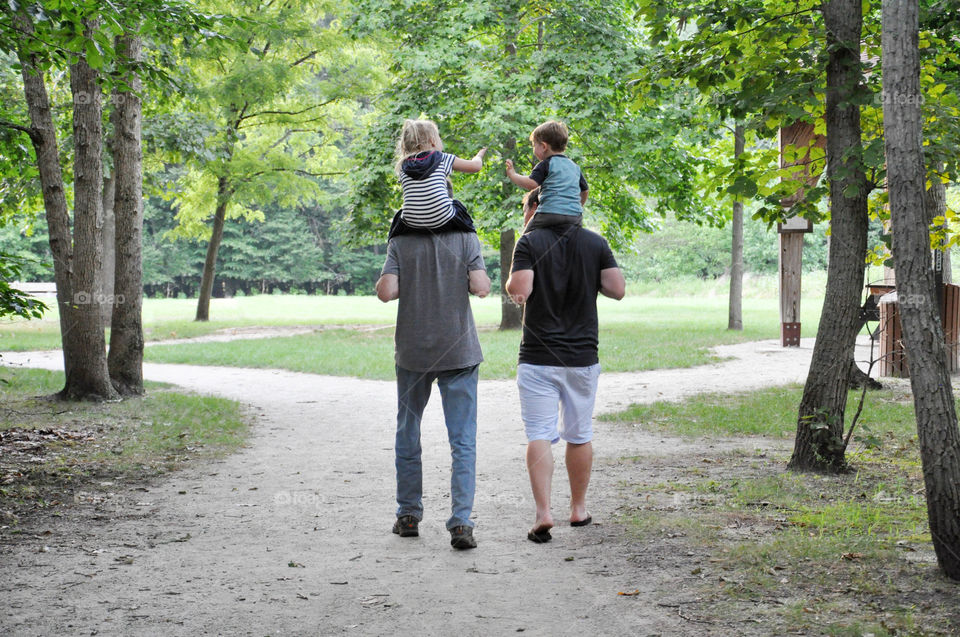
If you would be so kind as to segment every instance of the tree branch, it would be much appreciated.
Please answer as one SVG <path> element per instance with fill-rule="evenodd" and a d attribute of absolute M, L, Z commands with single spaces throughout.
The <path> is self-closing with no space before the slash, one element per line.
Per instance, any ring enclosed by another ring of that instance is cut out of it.
<path fill-rule="evenodd" d="M 36 130 L 31 127 L 16 124 L 0 118 L 0 126 L 17 130 L 26 134 L 30 137 L 32 141 L 39 141 L 39 135 Z"/>
<path fill-rule="evenodd" d="M 769 23 L 785 18 L 803 14 L 806 13 L 811 13 L 815 11 L 816 7 L 811 7 L 809 8 L 795 11 L 773 17 L 758 24 L 744 31 L 736 33 L 733 37 L 740 37 L 751 32 L 759 29 Z"/>
<path fill-rule="evenodd" d="M 339 176 L 349 174 L 345 171 L 335 172 L 326 172 L 316 173 L 300 169 L 285 168 L 279 167 L 255 172 L 243 178 L 242 181 L 247 182 L 251 181 L 256 177 L 273 172 L 291 172 L 303 176 L 323 177 L 326 176 Z"/>
<path fill-rule="evenodd" d="M 320 51 L 318 50 L 314 50 L 309 53 L 301 58 L 297 60 L 290 65 L 291 67 L 295 67 L 308 60 L 316 56 Z"/>

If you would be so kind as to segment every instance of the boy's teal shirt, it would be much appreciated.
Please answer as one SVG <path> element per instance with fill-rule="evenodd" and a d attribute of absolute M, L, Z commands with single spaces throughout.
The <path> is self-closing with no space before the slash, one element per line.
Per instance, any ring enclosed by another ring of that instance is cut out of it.
<path fill-rule="evenodd" d="M 586 184 L 582 177 L 581 169 L 572 160 L 561 154 L 555 154 L 543 160 L 546 176 L 540 184 L 540 188 L 538 213 L 549 213 L 574 216 L 583 214 L 583 210 L 580 200 L 580 194 Z M 540 165 L 538 165 L 530 176 L 534 178 Z"/>

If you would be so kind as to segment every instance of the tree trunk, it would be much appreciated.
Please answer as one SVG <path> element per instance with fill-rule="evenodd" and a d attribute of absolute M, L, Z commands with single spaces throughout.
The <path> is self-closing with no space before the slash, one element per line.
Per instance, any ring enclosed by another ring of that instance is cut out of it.
<path fill-rule="evenodd" d="M 102 192 L 103 183 L 102 162 L 103 139 L 102 120 L 102 101 L 97 71 L 90 67 L 82 55 L 70 69 L 70 82 L 74 105 L 73 118 L 75 155 L 74 160 L 74 233 L 73 288 L 74 294 L 71 330 L 63 337 L 76 341 L 78 359 L 67 376 L 63 396 L 69 399 L 109 399 L 117 396 L 110 382 L 107 364 L 105 337 L 99 302 L 102 292 L 98 287 L 103 255 L 102 235 L 103 225 Z M 94 28 L 89 22 L 85 25 L 88 30 Z"/>
<path fill-rule="evenodd" d="M 515 229 L 503 229 L 500 234 L 501 291 L 501 300 L 502 306 L 500 330 L 519 329 L 522 325 L 522 309 L 512 301 L 506 291 L 506 283 L 511 270 L 513 253 L 516 241 Z"/>
<path fill-rule="evenodd" d="M 69 215 L 60 163 L 56 132 L 42 68 L 26 47 L 21 46 L 18 52 L 26 102 L 31 123 L 31 140 L 35 151 L 48 230 L 49 243 L 53 260 L 65 374 L 69 379 L 78 356 L 76 340 L 68 338 L 73 324 L 72 285 L 73 249 Z M 24 13 L 16 13 L 13 18 L 19 30 L 28 38 L 34 33 L 33 24 Z"/>
<path fill-rule="evenodd" d="M 729 294 L 728 330 L 743 330 L 742 313 L 742 293 L 744 264 L 743 263 L 743 247 L 744 243 L 743 228 L 743 203 L 738 198 L 733 204 L 732 235 L 731 262 Z M 735 128 L 735 142 L 734 156 L 737 160 L 744 151 L 745 139 L 745 126 L 738 123 Z"/>
<path fill-rule="evenodd" d="M 926 190 L 926 197 L 927 215 L 931 224 L 936 217 L 944 217 L 947 209 L 946 192 L 946 186 L 940 178 L 939 173 L 943 170 L 943 166 L 935 166 L 934 174 L 930 177 L 931 181 L 930 188 Z M 950 248 L 946 247 L 942 251 L 942 283 L 946 284 L 952 282 L 952 267 L 950 257 Z M 944 226 L 949 225 L 944 220 Z"/>
<path fill-rule="evenodd" d="M 141 84 L 137 71 L 131 71 L 126 79 L 129 90 L 118 91 L 112 115 L 114 126 L 114 143 L 113 150 L 116 191 L 114 210 L 116 223 L 115 301 L 113 305 L 108 365 L 111 379 L 116 389 L 123 395 L 140 395 L 144 392 L 142 369 L 144 342 L 142 324 L 142 232 L 143 218 L 141 125 L 142 111 L 139 95 Z M 141 60 L 141 39 L 137 36 L 121 36 L 116 38 L 116 51 L 128 61 L 136 63 Z"/>
<path fill-rule="evenodd" d="M 885 0 L 883 4 L 882 31 L 885 148 L 893 234 L 893 251 L 905 348 L 910 364 L 910 376 L 924 477 L 930 531 L 939 566 L 949 577 L 960 581 L 960 436 L 950 377 L 947 371 L 944 337 L 935 296 L 933 274 L 930 267 L 929 219 L 925 209 L 925 171 L 923 159 L 919 52 L 918 47 L 918 4 L 916 0 Z"/>
<path fill-rule="evenodd" d="M 102 195 L 103 216 L 104 220 L 102 233 L 103 253 L 102 265 L 98 286 L 102 292 L 102 296 L 99 300 L 102 321 L 104 325 L 109 325 L 111 320 L 115 290 L 115 274 L 116 254 L 115 250 L 116 226 L 114 207 L 116 180 L 115 169 L 112 174 L 104 177 Z M 113 144 L 108 139 L 108 150 Z"/>
<path fill-rule="evenodd" d="M 200 321 L 209 321 L 209 306 L 213 288 L 217 256 L 222 239 L 225 220 L 225 215 L 230 195 L 227 178 L 220 177 L 218 183 L 218 202 L 213 222 L 212 232 L 208 248 L 203 271 L 195 320 Z"/>
<path fill-rule="evenodd" d="M 828 274 L 824 303 L 811 363 L 800 404 L 794 451 L 788 467 L 799 470 L 841 471 L 846 468 L 843 443 L 844 419 L 848 392 L 849 364 L 839 365 L 837 361 L 852 361 L 859 323 L 859 310 L 864 276 L 868 220 L 867 209 L 868 184 L 862 167 L 860 111 L 855 98 L 861 86 L 860 44 L 862 24 L 862 0 L 829 0 L 822 7 L 826 28 L 828 53 L 826 103 L 827 171 L 830 193 L 831 223 Z"/>

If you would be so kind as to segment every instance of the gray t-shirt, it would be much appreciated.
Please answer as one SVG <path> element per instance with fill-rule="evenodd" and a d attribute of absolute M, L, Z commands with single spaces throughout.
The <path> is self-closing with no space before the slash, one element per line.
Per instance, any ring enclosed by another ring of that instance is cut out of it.
<path fill-rule="evenodd" d="M 485 270 L 478 236 L 473 233 L 447 232 L 436 234 L 408 234 L 397 236 L 390 240 L 382 274 L 397 274 L 399 285 L 399 301 L 395 339 L 395 361 L 398 366 L 411 371 L 440 371 L 470 367 L 482 362 L 483 358 L 469 300 L 468 271 Z"/>

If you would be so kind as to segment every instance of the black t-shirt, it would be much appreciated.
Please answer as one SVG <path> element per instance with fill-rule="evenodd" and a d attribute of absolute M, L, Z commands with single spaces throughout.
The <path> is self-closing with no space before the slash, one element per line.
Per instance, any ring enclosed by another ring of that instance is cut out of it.
<path fill-rule="evenodd" d="M 517 241 L 511 271 L 534 270 L 533 289 L 525 305 L 519 363 L 539 365 L 583 367 L 598 363 L 598 326 L 596 300 L 601 285 L 600 274 L 603 269 L 619 267 L 606 240 L 597 234 L 572 223 L 531 230 Z"/>

